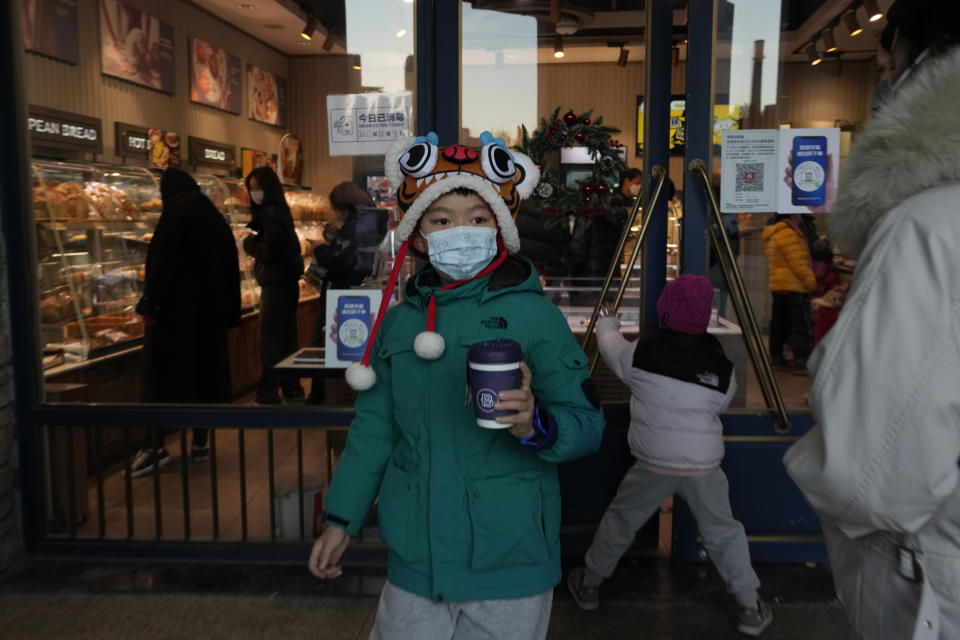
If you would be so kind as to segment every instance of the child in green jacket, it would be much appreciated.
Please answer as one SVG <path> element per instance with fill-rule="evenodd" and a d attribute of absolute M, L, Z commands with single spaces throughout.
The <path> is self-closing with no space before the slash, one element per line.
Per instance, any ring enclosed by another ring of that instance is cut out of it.
<path fill-rule="evenodd" d="M 436 134 L 399 141 L 386 156 L 386 174 L 397 190 L 398 208 L 404 214 L 395 233 L 403 242 L 363 359 L 347 370 L 347 382 L 359 390 L 355 417 L 326 499 L 327 528 L 314 544 L 308 567 L 320 579 L 340 576 L 339 559 L 377 496 L 380 535 L 389 547 L 388 575 L 371 638 L 450 638 L 464 632 L 499 638 L 545 638 L 554 588 L 560 579 L 560 497 L 556 463 L 589 454 L 598 448 L 604 421 L 584 356 L 559 309 L 545 299 L 532 262 L 518 255 L 519 238 L 513 217 L 540 178 L 533 161 L 483 132 L 480 149 L 459 145 L 439 146 Z M 465 398 L 467 351 L 472 344 L 501 337 L 516 340 L 523 348 L 522 388 L 501 392 L 496 409 L 516 412 L 496 419 L 503 429 L 481 428 Z M 403 302 L 384 312 L 407 248 L 431 263 L 408 282 Z"/>

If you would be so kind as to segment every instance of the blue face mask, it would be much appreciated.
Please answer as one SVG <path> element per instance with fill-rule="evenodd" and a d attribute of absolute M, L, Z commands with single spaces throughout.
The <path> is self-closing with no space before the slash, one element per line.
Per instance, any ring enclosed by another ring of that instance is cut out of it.
<path fill-rule="evenodd" d="M 455 281 L 469 280 L 474 277 L 493 260 L 497 253 L 497 228 L 484 227 L 458 226 L 433 232 L 422 236 L 427 240 L 429 252 L 429 261 L 437 271 Z"/>

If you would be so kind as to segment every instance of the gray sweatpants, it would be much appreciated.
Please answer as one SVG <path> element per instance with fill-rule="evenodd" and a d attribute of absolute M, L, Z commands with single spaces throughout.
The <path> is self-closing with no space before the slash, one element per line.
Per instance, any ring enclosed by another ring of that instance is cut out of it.
<path fill-rule="evenodd" d="M 380 596 L 376 619 L 368 640 L 543 640 L 546 636 L 551 615 L 553 590 L 548 590 L 538 595 L 518 599 L 476 600 L 447 603 L 439 603 L 398 588 L 387 581 Z"/>
<path fill-rule="evenodd" d="M 726 477 L 719 467 L 702 476 L 672 476 L 655 473 L 637 461 L 629 470 L 619 486 L 616 496 L 607 508 L 585 558 L 587 568 L 605 579 L 611 575 L 620 559 L 633 542 L 637 532 L 657 509 L 664 499 L 676 493 L 682 496 L 689 505 L 699 528 L 705 548 L 728 589 L 741 605 L 755 601 L 760 582 L 751 565 L 747 540 L 742 524 L 733 518 L 728 495 L 729 489 Z"/>

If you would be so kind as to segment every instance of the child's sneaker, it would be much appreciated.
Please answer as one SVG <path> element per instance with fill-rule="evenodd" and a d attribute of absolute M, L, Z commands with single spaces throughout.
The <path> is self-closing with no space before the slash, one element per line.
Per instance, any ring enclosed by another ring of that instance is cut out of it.
<path fill-rule="evenodd" d="M 170 462 L 171 457 L 165 448 L 161 448 L 157 451 L 150 449 L 144 449 L 140 451 L 131 466 L 129 472 L 130 478 L 137 478 L 147 474 L 153 471 L 155 465 L 163 466 Z"/>
<path fill-rule="evenodd" d="M 739 611 L 739 619 L 737 627 L 738 631 L 746 635 L 757 637 L 761 635 L 770 625 L 773 619 L 772 611 L 766 603 L 758 599 L 756 609 L 752 608 L 741 607 Z"/>
<path fill-rule="evenodd" d="M 580 610 L 589 611 L 597 610 L 599 606 L 599 600 L 598 587 L 584 585 L 583 582 L 585 571 L 585 567 L 579 567 L 572 570 L 568 577 L 567 586 Z"/>

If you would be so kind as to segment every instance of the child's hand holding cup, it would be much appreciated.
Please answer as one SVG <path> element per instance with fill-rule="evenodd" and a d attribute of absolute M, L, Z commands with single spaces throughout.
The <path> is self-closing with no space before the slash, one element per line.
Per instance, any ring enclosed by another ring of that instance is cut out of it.
<path fill-rule="evenodd" d="M 479 427 L 491 429 L 510 429 L 512 434 L 519 437 L 529 436 L 533 433 L 532 421 L 534 406 L 533 396 L 530 390 L 530 371 L 523 362 L 522 348 L 516 341 L 504 338 L 476 343 L 468 350 L 468 382 L 474 411 Z M 497 418 L 506 418 L 502 423 Z"/>

